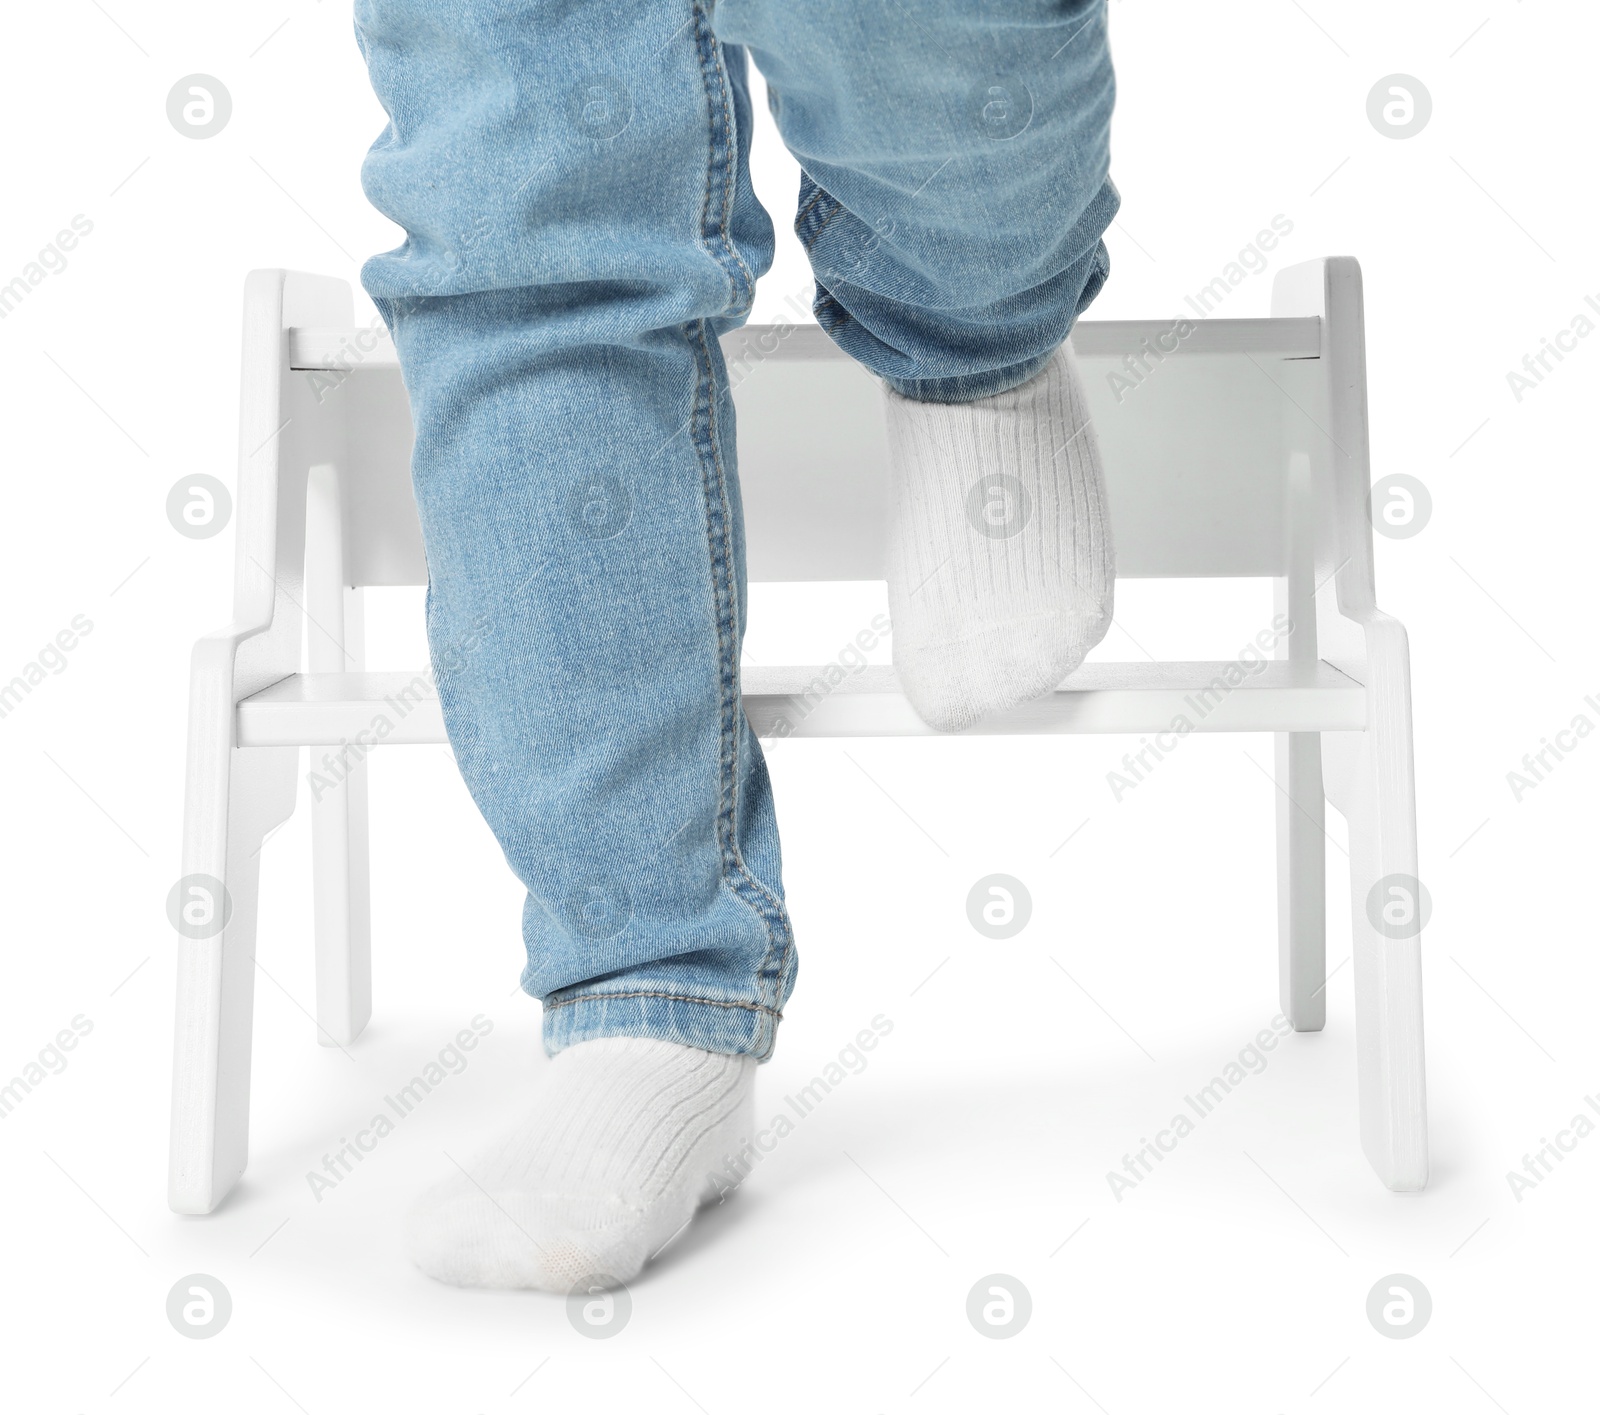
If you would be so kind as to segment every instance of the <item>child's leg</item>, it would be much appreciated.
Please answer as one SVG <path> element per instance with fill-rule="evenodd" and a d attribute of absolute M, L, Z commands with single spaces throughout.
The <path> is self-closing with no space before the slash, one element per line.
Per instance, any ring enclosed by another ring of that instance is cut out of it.
<path fill-rule="evenodd" d="M 417 426 L 413 473 L 430 568 L 428 628 L 441 700 L 460 770 L 513 868 L 527 886 L 525 990 L 545 1001 L 545 1046 L 556 1056 L 535 1119 L 418 1212 L 415 1249 L 429 1271 L 459 1283 L 568 1287 L 596 1269 L 625 1280 L 691 1214 L 707 1173 L 745 1135 L 754 1062 L 768 1055 L 795 970 L 768 776 L 739 702 L 738 663 L 744 616 L 743 552 L 735 489 L 733 411 L 716 336 L 747 314 L 755 279 L 771 262 L 772 232 L 745 175 L 749 120 L 741 55 L 714 40 L 704 6 L 683 0 L 514 6 L 499 0 L 357 0 L 358 35 L 390 122 L 362 169 L 368 196 L 408 232 L 404 246 L 367 263 L 362 279 L 393 328 Z"/>
<path fill-rule="evenodd" d="M 1076 372 L 1062 341 L 1107 277 L 1103 234 L 1118 206 L 1108 174 L 1108 132 L 1114 92 L 1102 0 L 931 0 L 905 5 L 804 0 L 718 0 L 717 34 L 748 49 L 767 78 L 779 129 L 805 171 L 796 230 L 808 248 L 818 283 L 816 315 L 838 344 L 886 381 L 894 498 L 888 570 L 896 668 L 915 706 L 932 725 L 953 730 L 1048 690 L 1079 663 L 1110 625 L 1113 580 L 1112 549 L 1096 446 Z"/>

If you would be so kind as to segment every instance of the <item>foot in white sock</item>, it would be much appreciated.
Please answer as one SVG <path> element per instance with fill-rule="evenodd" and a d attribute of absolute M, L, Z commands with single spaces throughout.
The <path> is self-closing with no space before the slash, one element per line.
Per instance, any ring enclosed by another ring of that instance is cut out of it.
<path fill-rule="evenodd" d="M 410 1218 L 412 1259 L 428 1275 L 459 1286 L 542 1289 L 567 1294 L 583 1279 L 627 1282 L 692 1218 L 700 1203 L 717 1191 L 707 1176 L 753 1132 L 752 1084 L 757 1061 L 651 1039 L 611 1037 L 574 1044 L 553 1058 L 528 1118 L 514 1133 L 422 1199 Z"/>
<path fill-rule="evenodd" d="M 1114 583 L 1114 555 L 1098 449 L 1071 348 L 1064 344 L 1044 370 L 1028 383 L 1003 393 L 963 404 L 920 403 L 886 389 L 891 501 L 888 579 L 896 674 L 920 717 L 939 730 L 953 731 L 1048 692 L 1081 663 L 1111 624 Z"/>

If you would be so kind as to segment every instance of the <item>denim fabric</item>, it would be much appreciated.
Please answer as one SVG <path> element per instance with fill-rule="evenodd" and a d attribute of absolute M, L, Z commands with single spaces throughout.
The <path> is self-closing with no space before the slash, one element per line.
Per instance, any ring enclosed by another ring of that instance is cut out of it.
<path fill-rule="evenodd" d="M 430 568 L 427 627 L 446 725 L 465 781 L 526 890 L 524 989 L 544 1001 L 547 1050 L 606 1035 L 646 1035 L 724 1052 L 768 1056 L 796 972 L 770 781 L 739 701 L 739 656 L 747 606 L 732 404 L 717 335 L 743 323 L 775 239 L 748 178 L 747 50 L 766 74 L 778 128 L 804 169 L 796 227 L 814 265 L 817 319 L 843 349 L 909 397 L 959 402 L 1018 385 L 1043 366 L 1107 275 L 1102 235 L 1118 204 L 1106 170 L 1113 86 L 1102 3 L 839 0 L 639 0 L 356 0 L 357 35 L 389 122 L 362 167 L 367 196 L 407 232 L 400 248 L 369 260 L 361 277 L 395 337 L 415 421 L 414 482 Z"/>

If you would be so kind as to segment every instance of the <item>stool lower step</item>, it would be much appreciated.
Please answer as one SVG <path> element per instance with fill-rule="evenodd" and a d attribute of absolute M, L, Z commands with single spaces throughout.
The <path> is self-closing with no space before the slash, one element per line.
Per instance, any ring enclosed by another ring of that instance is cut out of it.
<path fill-rule="evenodd" d="M 963 735 L 1019 735 L 1177 731 L 1339 731 L 1365 728 L 1366 696 L 1362 685 L 1326 662 L 1271 661 L 1253 666 L 1230 661 L 1158 663 L 1093 663 L 1084 665 L 1049 695 L 979 724 Z M 447 740 L 436 694 L 427 670 L 390 672 L 294 674 L 237 704 L 239 746 L 437 744 Z M 745 667 L 742 673 L 746 713 L 757 735 L 770 738 L 941 735 L 922 723 L 900 689 L 893 667 L 875 665 L 851 670 L 837 664 L 824 666 Z"/>

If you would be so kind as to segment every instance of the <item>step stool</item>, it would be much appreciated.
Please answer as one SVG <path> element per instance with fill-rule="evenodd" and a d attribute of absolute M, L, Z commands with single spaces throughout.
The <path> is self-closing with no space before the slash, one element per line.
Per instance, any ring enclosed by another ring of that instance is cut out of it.
<path fill-rule="evenodd" d="M 1271 318 L 1080 322 L 1073 335 L 1102 452 L 1120 577 L 1272 577 L 1277 611 L 1293 626 L 1257 673 L 1219 662 L 1092 663 L 1048 695 L 962 734 L 1155 733 L 1207 702 L 1196 730 L 1276 733 L 1280 1005 L 1296 1032 L 1325 1025 L 1324 798 L 1348 820 L 1360 1125 L 1364 1153 L 1391 1190 L 1421 1189 L 1427 1170 L 1419 930 L 1412 926 L 1417 859 L 1408 652 L 1404 627 L 1375 607 L 1361 273 L 1355 259 L 1333 256 L 1286 268 L 1274 280 Z M 301 751 L 369 740 L 380 715 L 390 723 L 383 745 L 447 741 L 428 673 L 363 672 L 363 589 L 426 584 L 427 572 L 409 474 L 412 423 L 393 348 L 380 322 L 357 328 L 346 282 L 279 270 L 256 270 L 246 279 L 233 623 L 197 643 L 192 662 L 182 882 L 189 911 L 179 946 L 169 1204 L 180 1213 L 210 1213 L 246 1167 L 259 852 L 266 835 L 294 812 Z M 750 326 L 723 339 L 736 401 L 749 576 L 754 582 L 882 579 L 887 511 L 886 456 L 878 384 L 813 327 Z M 325 1045 L 349 1045 L 369 1021 L 371 1002 L 365 756 L 312 804 L 318 1033 Z M 824 669 L 745 667 L 744 710 L 758 735 L 795 737 L 930 736 L 886 667 L 867 668 L 812 702 L 806 688 Z"/>

